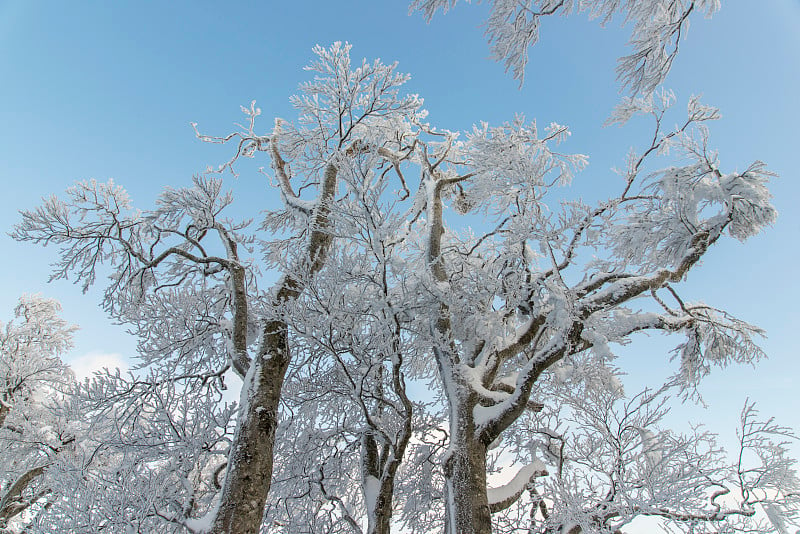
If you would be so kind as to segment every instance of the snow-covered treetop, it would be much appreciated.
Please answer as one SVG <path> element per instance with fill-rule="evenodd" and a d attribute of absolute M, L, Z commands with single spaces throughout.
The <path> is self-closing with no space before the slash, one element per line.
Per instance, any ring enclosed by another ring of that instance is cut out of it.
<path fill-rule="evenodd" d="M 16 319 L 4 324 L 0 323 L 0 412 L 3 416 L 0 420 L 1 426 L 8 411 L 19 400 L 30 400 L 35 391 L 42 387 L 60 389 L 69 386 L 71 373 L 59 358 L 72 346 L 72 335 L 77 327 L 70 325 L 60 316 L 61 306 L 56 300 L 44 298 L 40 295 L 23 295 L 14 311 Z"/>

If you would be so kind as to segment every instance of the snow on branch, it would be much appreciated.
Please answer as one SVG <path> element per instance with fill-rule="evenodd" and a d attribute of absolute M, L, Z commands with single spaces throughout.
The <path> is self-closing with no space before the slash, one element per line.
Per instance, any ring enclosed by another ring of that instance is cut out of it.
<path fill-rule="evenodd" d="M 489 488 L 487 491 L 490 509 L 493 513 L 501 511 L 507 508 L 517 501 L 527 487 L 535 478 L 540 477 L 547 476 L 548 472 L 544 464 L 537 459 L 536 461 L 520 468 L 511 480 L 502 486 L 495 488 Z"/>
<path fill-rule="evenodd" d="M 701 12 L 710 18 L 720 7 L 720 0 L 649 0 L 645 1 L 591 0 L 493 0 L 485 26 L 487 39 L 494 59 L 503 62 L 507 71 L 511 71 L 515 79 L 523 83 L 528 63 L 528 49 L 539 41 L 542 23 L 547 17 L 555 15 L 567 16 L 582 13 L 604 25 L 620 18 L 631 30 L 628 44 L 632 51 L 618 60 L 617 74 L 621 84 L 633 94 L 651 94 L 665 79 L 678 53 L 680 42 L 687 32 L 691 14 Z M 410 12 L 420 11 L 429 22 L 438 11 L 446 12 L 457 4 L 457 0 L 413 0 L 410 5 Z"/>

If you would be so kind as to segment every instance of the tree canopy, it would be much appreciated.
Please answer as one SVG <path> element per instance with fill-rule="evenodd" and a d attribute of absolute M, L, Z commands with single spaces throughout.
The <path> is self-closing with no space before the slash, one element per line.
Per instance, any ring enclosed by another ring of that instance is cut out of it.
<path fill-rule="evenodd" d="M 297 116 L 260 124 L 261 109 L 251 102 L 239 130 L 218 136 L 194 125 L 200 140 L 231 146 L 231 157 L 184 187 L 165 187 L 151 209 L 134 208 L 124 188 L 113 182 L 83 181 L 22 215 L 13 237 L 60 248 L 54 278 L 72 278 L 86 289 L 96 283 L 101 265 L 111 268 L 101 302 L 108 314 L 137 334 L 140 366 L 134 373 L 104 372 L 72 389 L 58 413 L 85 420 L 88 429 L 68 459 L 46 467 L 54 480 L 29 523 L 30 529 L 83 531 L 298 532 L 542 532 L 621 532 L 636 518 L 655 517 L 667 528 L 682 532 L 771 531 L 797 519 L 800 486 L 785 444 L 794 434 L 746 404 L 741 414 L 738 459 L 731 462 L 708 431 L 676 432 L 660 425 L 671 401 L 694 397 L 697 383 L 715 367 L 759 361 L 761 329 L 684 293 L 681 283 L 720 239 L 746 240 L 774 223 L 776 215 L 766 183 L 774 174 L 759 160 L 738 171 L 725 166 L 713 148 L 709 131 L 720 112 L 691 96 L 678 112 L 672 92 L 656 89 L 668 72 L 690 14 L 718 10 L 717 2 L 493 2 L 487 31 L 492 49 L 521 79 L 527 47 L 536 42 L 542 16 L 586 12 L 607 21 L 620 11 L 632 21 L 634 54 L 620 60 L 620 78 L 633 94 L 622 99 L 609 121 L 624 124 L 635 115 L 650 117 L 651 129 L 627 156 L 624 167 L 605 180 L 606 199 L 585 203 L 569 186 L 588 156 L 568 152 L 569 128 L 554 122 L 543 127 L 519 115 L 498 126 L 480 122 L 465 132 L 434 126 L 419 96 L 403 92 L 408 76 L 379 60 L 353 60 L 347 42 L 315 47 L 308 78 L 291 99 Z M 661 388 L 627 393 L 613 349 L 643 330 L 676 335 L 675 372 Z M 260 179 L 282 204 L 261 214 L 259 224 L 234 214 L 230 178 L 248 157 L 265 161 Z M 413 5 L 431 15 L 455 2 L 426 2 Z M 242 383 L 236 404 L 225 401 L 228 386 Z M 280 273 L 271 285 L 264 274 Z"/>

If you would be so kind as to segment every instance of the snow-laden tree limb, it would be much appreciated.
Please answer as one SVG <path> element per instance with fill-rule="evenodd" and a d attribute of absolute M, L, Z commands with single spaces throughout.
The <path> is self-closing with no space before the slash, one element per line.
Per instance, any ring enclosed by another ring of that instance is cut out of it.
<path fill-rule="evenodd" d="M 506 70 L 522 83 L 528 66 L 528 49 L 539 41 L 541 27 L 547 17 L 557 15 L 568 16 L 582 13 L 604 25 L 620 20 L 623 25 L 630 26 L 631 32 L 628 44 L 632 51 L 618 60 L 617 74 L 621 84 L 633 94 L 650 94 L 664 81 L 678 53 L 681 39 L 686 35 L 692 13 L 703 13 L 708 19 L 720 8 L 720 0 L 650 0 L 646 1 L 592 0 L 491 0 L 485 31 L 493 58 L 504 63 Z M 429 22 L 438 11 L 446 12 L 457 4 L 457 0 L 414 0 L 410 6 L 410 12 L 419 11 Z"/>

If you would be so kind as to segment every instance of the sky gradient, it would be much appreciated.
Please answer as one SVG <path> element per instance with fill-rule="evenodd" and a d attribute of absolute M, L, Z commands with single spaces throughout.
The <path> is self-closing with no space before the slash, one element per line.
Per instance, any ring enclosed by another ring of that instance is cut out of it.
<path fill-rule="evenodd" d="M 15 243 L 7 234 L 19 219 L 18 210 L 36 207 L 44 196 L 61 193 L 78 179 L 113 179 L 130 191 L 135 205 L 148 210 L 162 187 L 189 185 L 192 175 L 228 159 L 231 150 L 198 142 L 189 123 L 196 122 L 204 133 L 224 136 L 242 117 L 238 107 L 256 99 L 263 112 L 262 130 L 270 129 L 273 117 L 294 117 L 288 98 L 307 74 L 301 69 L 311 58 L 311 47 L 339 40 L 353 43 L 353 56 L 399 61 L 399 70 L 413 74 L 407 89 L 423 96 L 431 124 L 460 131 L 480 121 L 500 124 L 520 112 L 544 125 L 552 121 L 571 126 L 573 134 L 564 149 L 590 155 L 590 166 L 574 181 L 575 197 L 600 198 L 615 178 L 610 168 L 623 165 L 628 148 L 649 142 L 646 122 L 634 120 L 623 128 L 602 126 L 621 94 L 613 73 L 617 57 L 624 54 L 627 31 L 615 22 L 604 28 L 582 16 L 544 21 L 540 42 L 532 51 L 523 88 L 490 59 L 480 24 L 487 6 L 461 5 L 427 25 L 419 15 L 408 16 L 406 3 L 400 0 L 278 3 L 246 1 L 233 6 L 209 2 L 39 2 L 8 0 L 0 4 L 0 180 L 4 188 L 0 201 L 0 320 L 9 319 L 18 296 L 27 291 L 60 299 L 67 319 L 81 326 L 70 360 L 93 363 L 113 354 L 121 362 L 134 354 L 136 342 L 102 313 L 97 289 L 82 296 L 80 288 L 62 281 L 48 285 L 49 264 L 56 260 L 56 250 Z M 704 300 L 768 331 L 762 346 L 770 357 L 756 367 L 731 368 L 711 375 L 700 388 L 710 409 L 684 407 L 673 414 L 676 421 L 696 420 L 730 436 L 746 396 L 784 424 L 800 430 L 797 333 L 800 323 L 798 270 L 800 224 L 797 162 L 800 110 L 800 1 L 772 0 L 762 3 L 728 1 L 712 20 L 695 20 L 665 86 L 674 90 L 681 110 L 691 94 L 702 94 L 704 102 L 720 107 L 724 118 L 712 126 L 712 143 L 719 149 L 723 171 L 741 170 L 758 158 L 780 175 L 771 186 L 780 215 L 777 225 L 744 244 L 728 239 L 713 248 L 683 287 L 689 300 Z M 657 336 L 628 346 L 619 365 L 629 372 L 632 386 L 657 383 L 676 369 L 666 351 L 681 341 Z M 237 209 L 256 217 L 273 195 L 258 174 L 245 174 L 227 184 L 238 193 Z"/>

